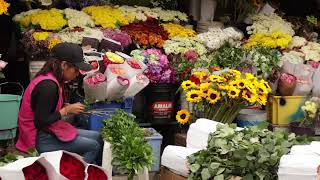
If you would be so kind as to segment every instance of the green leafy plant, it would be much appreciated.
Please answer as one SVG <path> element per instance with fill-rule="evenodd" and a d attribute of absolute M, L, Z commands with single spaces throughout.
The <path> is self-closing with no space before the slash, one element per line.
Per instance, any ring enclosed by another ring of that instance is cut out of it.
<path fill-rule="evenodd" d="M 190 180 L 206 180 L 211 179 L 218 180 L 229 179 L 235 176 L 242 177 L 243 180 L 250 180 L 257 179 L 272 180 L 277 179 L 277 170 L 281 156 L 287 154 L 292 146 L 296 144 L 301 144 L 310 142 L 302 138 L 301 139 L 292 134 L 286 134 L 282 132 L 272 132 L 266 129 L 261 129 L 256 127 L 247 128 L 237 132 L 235 125 L 218 125 L 217 130 L 209 136 L 207 149 L 198 152 L 188 157 L 188 161 L 190 164 L 191 173 L 189 177 Z"/>
<path fill-rule="evenodd" d="M 317 18 L 314 16 L 308 16 L 306 17 L 308 22 L 313 25 L 316 26 L 317 26 Z"/>
<path fill-rule="evenodd" d="M 18 160 L 24 158 L 24 156 L 18 154 L 12 153 L 8 153 L 2 157 L 0 157 L 0 167 L 3 166 L 7 165 L 7 164 Z M 39 154 L 35 149 L 32 149 L 28 150 L 28 151 L 26 155 L 28 157 L 35 157 L 39 156 Z"/>
<path fill-rule="evenodd" d="M 244 48 L 240 47 L 233 47 L 228 43 L 226 43 L 217 51 L 214 57 L 214 61 L 215 65 L 217 65 L 223 68 L 227 68 L 236 69 L 243 68 L 245 65 L 245 61 L 246 51 Z"/>
<path fill-rule="evenodd" d="M 132 180 L 135 174 L 137 174 L 145 168 L 145 167 L 150 168 L 153 162 L 153 154 L 151 146 L 147 142 L 144 137 L 144 133 L 143 129 L 139 128 L 135 121 L 135 116 L 127 113 L 120 109 L 117 109 L 110 118 L 105 121 L 105 125 L 101 131 L 102 137 L 111 144 L 112 150 L 112 154 L 113 158 L 112 160 L 112 164 L 116 172 L 118 172 L 121 174 L 128 174 L 128 180 Z"/>

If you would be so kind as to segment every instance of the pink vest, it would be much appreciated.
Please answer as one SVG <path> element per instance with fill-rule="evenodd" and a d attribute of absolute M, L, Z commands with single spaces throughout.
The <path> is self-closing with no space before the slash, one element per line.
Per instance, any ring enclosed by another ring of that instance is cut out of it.
<path fill-rule="evenodd" d="M 59 89 L 59 99 L 56 107 L 56 111 L 59 111 L 63 106 L 63 93 L 59 83 L 55 77 L 51 72 L 46 75 L 41 75 L 35 78 L 31 81 L 24 94 L 19 114 L 18 119 L 19 134 L 17 143 L 16 148 L 21 151 L 26 152 L 30 149 L 35 147 L 36 138 L 37 130 L 34 123 L 34 113 L 31 106 L 31 95 L 33 91 L 37 84 L 44 80 L 52 80 L 58 85 Z M 70 124 L 62 120 L 59 120 L 49 126 L 48 130 L 55 134 L 61 141 L 67 142 L 72 140 L 76 137 L 78 133 L 76 128 L 75 128 Z M 47 92 L 42 92 L 45 93 Z"/>

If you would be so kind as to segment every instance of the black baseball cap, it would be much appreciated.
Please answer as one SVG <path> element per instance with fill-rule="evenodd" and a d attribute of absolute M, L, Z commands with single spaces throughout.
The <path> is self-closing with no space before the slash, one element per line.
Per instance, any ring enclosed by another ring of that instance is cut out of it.
<path fill-rule="evenodd" d="M 60 60 L 66 61 L 73 64 L 81 70 L 84 71 L 88 71 L 92 70 L 92 69 L 91 65 L 84 62 L 83 50 L 82 49 L 79 45 L 72 43 L 62 43 L 58 44 L 52 49 L 53 57 Z"/>

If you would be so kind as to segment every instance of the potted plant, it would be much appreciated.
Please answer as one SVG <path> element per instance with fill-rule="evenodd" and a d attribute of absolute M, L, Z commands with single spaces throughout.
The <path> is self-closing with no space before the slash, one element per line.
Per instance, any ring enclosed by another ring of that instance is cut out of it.
<path fill-rule="evenodd" d="M 110 118 L 105 121 L 105 125 L 101 131 L 102 136 L 106 142 L 111 144 L 112 157 L 112 161 L 111 163 L 113 167 L 112 171 L 118 173 L 118 174 L 127 176 L 128 180 L 132 180 L 137 173 L 144 171 L 145 167 L 150 169 L 153 163 L 153 152 L 151 147 L 145 139 L 144 134 L 144 130 L 139 127 L 135 121 L 135 117 L 131 114 L 126 113 L 123 110 L 117 109 Z"/>
<path fill-rule="evenodd" d="M 305 103 L 301 108 L 301 109 L 304 114 L 304 118 L 299 121 L 301 122 L 291 122 L 290 125 L 291 131 L 297 134 L 298 135 L 307 135 L 312 136 L 315 134 L 315 130 L 314 129 L 316 121 L 318 117 L 319 109 L 320 105 L 319 100 L 318 98 L 313 98 L 309 100 L 305 102 Z"/>

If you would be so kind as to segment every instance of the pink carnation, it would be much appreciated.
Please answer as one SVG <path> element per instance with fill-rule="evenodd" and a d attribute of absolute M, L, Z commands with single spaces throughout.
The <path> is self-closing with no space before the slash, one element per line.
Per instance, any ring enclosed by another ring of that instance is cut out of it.
<path fill-rule="evenodd" d="M 291 83 L 295 82 L 297 79 L 295 76 L 287 73 L 283 73 L 282 75 L 281 73 L 280 80 L 284 82 Z"/>
<path fill-rule="evenodd" d="M 185 57 L 191 60 L 195 60 L 200 56 L 197 54 L 198 53 L 192 50 L 189 50 L 185 52 L 184 55 Z"/>
<path fill-rule="evenodd" d="M 317 69 L 319 66 L 320 65 L 319 62 L 313 61 L 309 61 L 306 63 L 312 66 L 312 68 Z"/>

